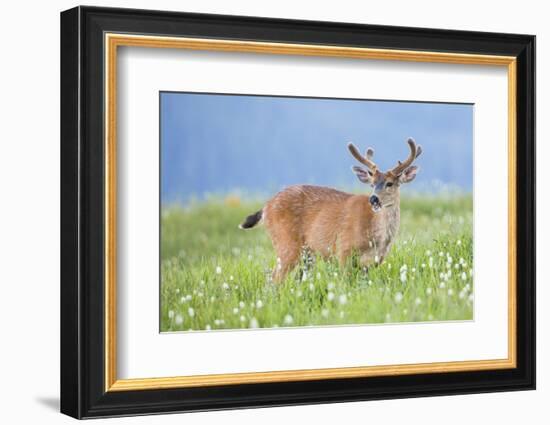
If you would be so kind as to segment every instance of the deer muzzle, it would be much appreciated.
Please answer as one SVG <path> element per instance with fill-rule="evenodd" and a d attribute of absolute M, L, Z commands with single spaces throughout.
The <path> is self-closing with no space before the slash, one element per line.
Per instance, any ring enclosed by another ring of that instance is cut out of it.
<path fill-rule="evenodd" d="M 373 212 L 377 212 L 381 209 L 382 205 L 381 205 L 379 197 L 375 194 L 374 194 L 369 197 L 369 203 L 371 204 Z"/>

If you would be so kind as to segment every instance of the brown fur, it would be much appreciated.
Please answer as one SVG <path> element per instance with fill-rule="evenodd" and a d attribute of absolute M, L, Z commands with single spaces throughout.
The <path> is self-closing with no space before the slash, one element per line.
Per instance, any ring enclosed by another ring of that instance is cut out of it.
<path fill-rule="evenodd" d="M 329 188 L 305 185 L 291 186 L 280 192 L 267 202 L 263 210 L 263 219 L 278 257 L 273 276 L 274 281 L 281 281 L 287 273 L 295 267 L 303 250 L 309 250 L 324 257 L 336 256 L 342 266 L 353 252 L 358 252 L 361 265 L 367 267 L 373 264 L 382 262 L 399 227 L 399 207 L 398 203 L 377 213 L 373 212 L 367 195 L 354 195 Z"/>

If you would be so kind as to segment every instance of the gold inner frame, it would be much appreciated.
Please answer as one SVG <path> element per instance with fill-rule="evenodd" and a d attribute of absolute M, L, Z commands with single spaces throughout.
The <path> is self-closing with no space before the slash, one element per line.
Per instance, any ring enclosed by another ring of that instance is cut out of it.
<path fill-rule="evenodd" d="M 516 368 L 516 254 L 517 250 L 516 215 L 516 58 L 512 56 L 501 56 L 470 54 L 331 46 L 191 38 L 168 37 L 106 33 L 105 40 L 105 195 L 105 391 L 120 391 L 277 382 L 399 375 L 422 373 L 438 373 Z M 504 359 L 351 367 L 240 373 L 127 379 L 118 379 L 116 369 L 117 356 L 116 291 L 117 263 L 116 182 L 117 64 L 117 50 L 118 46 L 123 46 L 259 53 L 266 54 L 317 56 L 401 61 L 503 66 L 507 67 L 508 77 L 508 357 Z"/>

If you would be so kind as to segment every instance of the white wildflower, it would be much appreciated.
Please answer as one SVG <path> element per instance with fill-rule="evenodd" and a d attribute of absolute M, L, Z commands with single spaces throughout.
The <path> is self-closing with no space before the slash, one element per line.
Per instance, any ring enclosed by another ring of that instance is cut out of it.
<path fill-rule="evenodd" d="M 432 289 L 433 288 L 430 287 L 426 288 L 426 293 L 427 295 L 431 295 L 432 293 Z"/>
<path fill-rule="evenodd" d="M 308 287 L 310 291 L 314 291 L 315 287 L 313 283 L 310 283 Z"/>
<path fill-rule="evenodd" d="M 333 301 L 335 297 L 335 294 L 333 292 L 329 292 L 327 296 L 327 298 L 329 301 Z"/>
<path fill-rule="evenodd" d="M 289 314 L 287 314 L 284 318 L 284 323 L 287 325 L 291 325 L 293 322 L 293 317 Z"/>
<path fill-rule="evenodd" d="M 341 305 L 343 305 L 347 304 L 347 296 L 344 294 L 343 294 L 339 296 L 339 300 L 338 300 Z"/>
<path fill-rule="evenodd" d="M 433 257 L 429 257 L 429 267 L 432 268 L 433 266 Z"/>
<path fill-rule="evenodd" d="M 242 301 L 240 301 L 239 304 L 239 308 L 241 308 L 241 309 L 245 307 L 245 303 Z"/>
<path fill-rule="evenodd" d="M 259 324 L 258 320 L 254 317 L 252 317 L 249 324 L 249 328 L 256 329 L 254 328 L 259 328 Z"/>
<path fill-rule="evenodd" d="M 190 317 L 194 317 L 195 313 L 194 309 L 191 306 L 188 310 L 188 314 Z"/>
<path fill-rule="evenodd" d="M 403 298 L 403 294 L 401 292 L 397 292 L 395 295 L 395 302 L 399 303 L 401 302 Z"/>
<path fill-rule="evenodd" d="M 246 320 L 246 318 L 243 314 L 242 316 L 241 314 L 240 319 L 241 322 L 245 322 Z"/>
<path fill-rule="evenodd" d="M 230 287 L 228 283 L 224 282 L 222 283 L 222 287 L 224 290 L 228 290 Z"/>
<path fill-rule="evenodd" d="M 448 291 L 448 295 L 451 296 L 452 296 L 454 292 L 452 288 L 449 288 Z"/>
<path fill-rule="evenodd" d="M 257 309 L 261 309 L 263 307 L 263 303 L 262 300 L 257 300 L 256 303 L 256 307 Z"/>
<path fill-rule="evenodd" d="M 321 312 L 322 317 L 327 318 L 329 315 L 329 311 L 327 309 L 323 309 Z"/>
<path fill-rule="evenodd" d="M 186 300 L 188 301 L 192 300 L 192 295 L 188 294 L 187 296 L 186 294 Z"/>
<path fill-rule="evenodd" d="M 375 255 L 374 260 L 374 261 L 377 265 L 379 262 L 379 256 L 377 255 Z"/>
<path fill-rule="evenodd" d="M 404 284 L 406 283 L 407 279 L 407 275 L 406 271 L 402 271 L 404 272 L 401 272 L 400 277 L 400 281 Z"/>
<path fill-rule="evenodd" d="M 327 287 L 329 290 L 335 289 L 334 288 L 335 286 L 333 282 L 330 282 Z"/>
<path fill-rule="evenodd" d="M 216 274 L 221 274 L 222 272 L 222 268 L 219 266 L 217 266 L 215 272 L 216 270 Z"/>
<path fill-rule="evenodd" d="M 205 330 L 210 331 L 211 330 L 211 326 L 212 325 L 208 324 L 205 326 Z"/>
<path fill-rule="evenodd" d="M 462 272 L 461 274 L 461 278 L 464 282 L 467 278 L 467 276 L 465 272 Z"/>
<path fill-rule="evenodd" d="M 340 311 L 339 313 L 339 317 L 341 318 L 344 318 L 345 314 L 344 311 Z"/>
<path fill-rule="evenodd" d="M 173 319 L 175 314 L 173 310 L 169 310 L 168 313 L 168 315 L 169 319 Z"/>
<path fill-rule="evenodd" d="M 179 314 L 178 313 L 175 317 L 175 324 L 179 326 L 183 324 L 183 317 Z"/>
<path fill-rule="evenodd" d="M 239 308 L 235 307 L 232 309 L 233 314 L 238 314 L 239 312 Z"/>
<path fill-rule="evenodd" d="M 421 265 L 421 268 L 425 268 L 426 266 L 425 262 L 424 264 L 423 262 Z"/>
<path fill-rule="evenodd" d="M 444 281 L 441 281 L 439 285 L 439 288 L 443 289 L 446 286 Z"/>
<path fill-rule="evenodd" d="M 458 240 L 457 240 L 456 244 L 458 245 L 462 245 L 460 244 L 462 243 L 460 239 Z"/>

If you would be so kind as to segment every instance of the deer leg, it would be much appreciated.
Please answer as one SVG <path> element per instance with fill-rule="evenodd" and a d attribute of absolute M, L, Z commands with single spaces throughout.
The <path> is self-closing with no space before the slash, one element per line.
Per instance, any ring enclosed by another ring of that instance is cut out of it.
<path fill-rule="evenodd" d="M 352 252 L 352 250 L 347 248 L 341 248 L 338 253 L 338 259 L 340 267 L 340 268 L 344 269 L 348 263 L 349 258 Z"/>
<path fill-rule="evenodd" d="M 384 257 L 382 256 L 378 257 L 377 255 L 373 256 L 372 254 L 371 254 L 366 253 L 362 254 L 359 260 L 360 260 L 360 264 L 362 268 L 366 273 L 370 267 L 378 266 L 378 265 L 382 263 Z"/>
<path fill-rule="evenodd" d="M 298 262 L 300 258 L 300 251 L 299 247 L 288 246 L 280 250 L 276 250 L 278 254 L 277 260 L 277 264 L 276 264 L 272 274 L 272 278 L 273 282 L 278 283 L 282 282 L 288 273 L 290 271 L 295 267 Z"/>
<path fill-rule="evenodd" d="M 303 247 L 301 251 L 301 256 L 300 260 L 301 264 L 300 271 L 300 281 L 302 281 L 304 277 L 305 274 L 313 267 L 314 263 L 314 258 L 310 249 L 305 247 Z"/>

